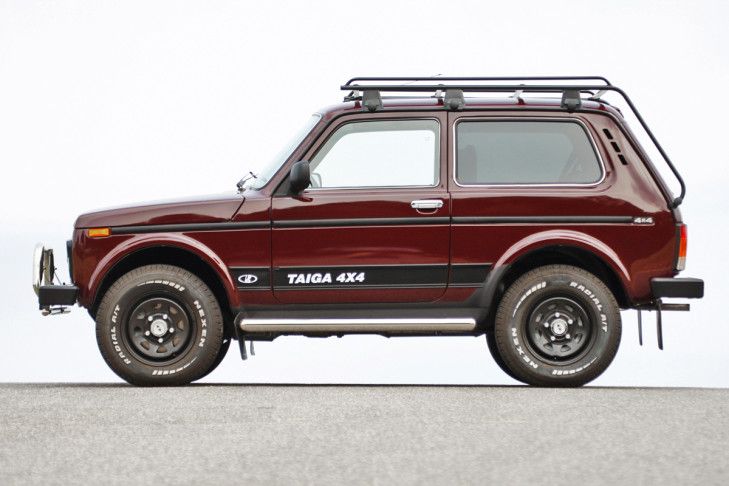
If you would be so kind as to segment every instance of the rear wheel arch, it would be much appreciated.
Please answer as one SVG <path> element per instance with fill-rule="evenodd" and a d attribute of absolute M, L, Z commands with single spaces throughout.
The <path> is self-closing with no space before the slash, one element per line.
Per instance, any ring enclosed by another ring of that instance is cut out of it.
<path fill-rule="evenodd" d="M 621 308 L 626 308 L 630 306 L 630 300 L 622 281 L 617 272 L 600 256 L 594 252 L 581 247 L 566 245 L 548 245 L 526 252 L 506 265 L 496 290 L 493 301 L 491 318 L 495 315 L 495 310 L 507 289 L 520 277 L 530 271 L 543 266 L 559 264 L 572 266 L 583 269 L 599 278 L 612 292 Z M 489 322 L 493 322 L 490 318 Z"/>
<path fill-rule="evenodd" d="M 153 246 L 136 250 L 126 255 L 112 266 L 110 270 L 105 274 L 96 292 L 92 306 L 88 309 L 91 316 L 95 318 L 100 304 L 104 296 L 109 289 L 120 277 L 137 268 L 154 264 L 164 264 L 176 266 L 188 271 L 199 278 L 210 288 L 218 302 L 223 314 L 227 336 L 233 336 L 233 314 L 229 295 L 219 275 L 211 265 L 193 252 L 174 246 Z"/>

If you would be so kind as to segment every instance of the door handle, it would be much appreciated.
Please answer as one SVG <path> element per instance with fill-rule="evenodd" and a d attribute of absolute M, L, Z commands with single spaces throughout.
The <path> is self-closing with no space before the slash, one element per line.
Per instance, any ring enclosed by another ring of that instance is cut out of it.
<path fill-rule="evenodd" d="M 410 204 L 413 209 L 438 209 L 443 207 L 443 201 L 438 199 L 427 199 L 423 200 L 413 200 Z"/>

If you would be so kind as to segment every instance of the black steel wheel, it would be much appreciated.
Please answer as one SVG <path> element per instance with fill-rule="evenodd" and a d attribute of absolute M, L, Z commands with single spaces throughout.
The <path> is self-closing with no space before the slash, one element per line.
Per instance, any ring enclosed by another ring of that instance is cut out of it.
<path fill-rule="evenodd" d="M 573 298 L 562 296 L 556 296 L 545 299 L 538 303 L 524 322 L 527 338 L 526 343 L 531 349 L 545 360 L 556 365 L 564 364 L 579 359 L 582 353 L 587 350 L 593 336 L 594 325 L 583 306 Z"/>
<path fill-rule="evenodd" d="M 169 265 L 149 265 L 129 272 L 114 283 L 103 298 L 96 315 L 98 344 L 102 355 L 114 372 L 129 383 L 140 385 L 182 385 L 197 380 L 212 370 L 220 354 L 224 341 L 224 328 L 221 310 L 212 292 L 203 281 L 188 271 Z"/>
<path fill-rule="evenodd" d="M 156 296 L 147 298 L 141 302 L 127 315 L 126 330 L 125 336 L 131 349 L 139 358 L 159 365 L 172 361 L 189 347 L 193 335 L 192 320 L 187 310 L 179 303 L 169 298 Z"/>
<path fill-rule="evenodd" d="M 528 272 L 511 285 L 499 304 L 494 327 L 496 350 L 513 377 L 525 383 L 541 386 L 580 386 L 596 378 L 610 365 L 617 351 L 621 334 L 621 323 L 618 305 L 612 293 L 600 279 L 582 269 L 564 265 L 550 265 Z"/>

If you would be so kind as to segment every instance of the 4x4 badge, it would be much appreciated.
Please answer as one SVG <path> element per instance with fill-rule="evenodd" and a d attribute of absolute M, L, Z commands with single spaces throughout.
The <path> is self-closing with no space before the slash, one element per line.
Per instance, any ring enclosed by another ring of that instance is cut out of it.
<path fill-rule="evenodd" d="M 653 217 L 634 217 L 633 219 L 633 223 L 635 224 L 650 225 L 654 224 L 654 220 Z"/>
<path fill-rule="evenodd" d="M 243 274 L 238 277 L 238 281 L 243 284 L 253 284 L 257 282 L 259 278 L 255 275 L 251 274 Z"/>

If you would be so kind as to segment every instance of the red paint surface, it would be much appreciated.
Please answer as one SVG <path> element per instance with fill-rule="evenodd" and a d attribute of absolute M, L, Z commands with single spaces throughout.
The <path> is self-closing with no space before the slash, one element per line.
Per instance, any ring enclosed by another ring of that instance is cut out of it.
<path fill-rule="evenodd" d="M 619 277 L 631 302 L 638 303 L 650 299 L 649 280 L 654 277 L 672 276 L 676 249 L 676 221 L 658 181 L 617 122 L 621 116 L 612 108 L 596 102 L 585 102 L 585 107 L 595 112 L 572 114 L 556 110 L 560 100 L 528 101 L 520 105 L 514 100 L 469 101 L 469 107 L 482 106 L 484 111 L 444 112 L 433 99 L 389 102 L 388 111 L 399 107 L 410 111 L 362 112 L 357 103 L 346 103 L 323 112 L 323 118 L 270 183 L 259 191 L 109 210 L 82 215 L 77 221 L 73 249 L 74 282 L 80 287 L 80 305 L 92 306 L 104 276 L 114 265 L 135 250 L 160 245 L 182 248 L 198 256 L 217 273 L 234 308 L 280 303 L 453 302 L 466 300 L 475 289 L 451 288 L 319 290 L 257 291 L 237 290 L 227 267 L 256 267 L 406 264 L 491 263 L 497 268 L 514 262 L 535 249 L 558 245 L 588 249 L 606 263 Z M 578 118 L 589 128 L 606 167 L 606 179 L 596 187 L 510 187 L 463 188 L 452 182 L 453 153 L 452 124 L 461 117 L 501 117 L 506 116 Z M 287 175 L 291 163 L 311 156 L 331 131 L 349 119 L 436 117 L 441 123 L 441 184 L 432 188 L 307 191 L 300 196 L 274 195 L 274 191 Z M 281 228 L 270 225 L 271 221 L 419 217 L 425 222 L 432 216 L 652 216 L 654 225 L 616 224 L 509 224 L 463 225 L 436 224 L 388 226 Z M 258 221 L 267 224 L 264 228 L 113 236 L 95 239 L 86 237 L 83 227 L 222 222 Z M 444 207 L 433 214 L 419 214 L 409 206 L 412 199 L 444 199 Z M 629 163 L 621 165 L 602 130 L 608 127 Z"/>

